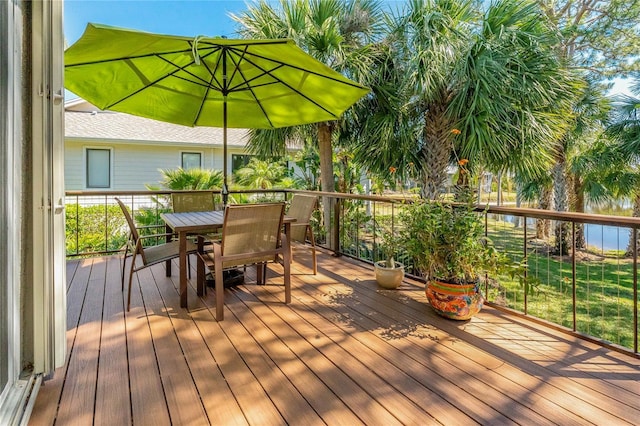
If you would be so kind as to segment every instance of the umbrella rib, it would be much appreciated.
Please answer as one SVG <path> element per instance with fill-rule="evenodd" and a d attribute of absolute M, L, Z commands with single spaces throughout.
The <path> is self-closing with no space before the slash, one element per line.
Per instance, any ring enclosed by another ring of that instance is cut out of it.
<path fill-rule="evenodd" d="M 261 55 L 248 51 L 246 56 L 249 56 L 261 59 L 298 70 L 304 72 L 317 76 L 324 79 L 334 81 L 346 85 L 353 87 L 359 88 L 363 88 L 363 86 L 359 84 L 354 82 L 346 81 L 317 72 L 313 71 L 275 59 Z M 261 69 L 267 73 L 269 72 L 258 66 L 258 65 L 247 58 L 247 61 Z M 241 49 L 233 48 L 228 49 L 230 50 L 237 51 L 235 50 L 241 51 Z M 338 72 L 330 68 L 329 68 L 331 71 Z M 340 74 L 343 78 L 345 77 Z"/>
<path fill-rule="evenodd" d="M 71 64 L 66 64 L 64 68 L 71 68 L 79 66 L 100 64 L 113 62 L 127 60 L 131 60 L 150 57 L 161 57 L 161 55 L 168 55 L 180 53 L 186 53 L 191 52 L 191 48 L 185 50 L 181 49 L 173 51 L 162 52 L 161 54 L 155 53 L 151 53 L 140 55 L 129 56 L 113 58 L 109 59 L 103 59 L 94 61 L 82 62 Z M 213 47 L 207 47 L 206 50 L 213 49 Z"/>
<path fill-rule="evenodd" d="M 268 74 L 292 91 L 318 107 L 329 114 L 333 117 L 338 118 L 338 116 L 317 102 L 293 87 L 289 84 L 282 80 L 272 75 L 271 72 L 275 70 L 288 65 L 284 63 L 277 61 L 272 61 L 280 64 L 280 66 L 268 71 L 259 65 L 255 63 L 247 58 L 245 60 L 253 65 L 257 68 L 263 71 L 263 73 L 260 77 Z M 271 121 L 268 115 L 262 106 L 262 104 L 257 98 L 251 86 L 248 86 L 248 90 L 251 90 L 252 95 L 271 124 Z M 296 67 L 292 67 L 304 72 L 309 72 Z M 239 68 L 238 64 L 236 62 L 236 68 Z M 243 77 L 242 71 L 239 71 Z"/>
<path fill-rule="evenodd" d="M 215 88 L 211 85 L 211 81 L 215 81 L 217 85 L 216 89 L 223 93 L 224 93 L 225 89 L 224 84 L 217 79 L 215 73 L 209 66 L 206 61 L 201 62 L 205 67 L 211 76 L 212 77 L 208 84 L 210 88 Z M 214 67 L 214 70 L 217 69 L 224 54 L 225 50 L 221 47 L 221 48 L 204 55 L 199 56 L 203 59 L 219 51 L 222 51 L 222 54 L 218 56 L 217 60 Z"/>
<path fill-rule="evenodd" d="M 194 84 L 200 85 L 209 89 L 211 88 L 222 91 L 222 90 L 215 87 L 212 87 L 210 83 L 185 69 L 187 67 L 192 65 L 195 62 L 193 61 L 183 66 L 179 66 L 173 62 L 159 55 L 150 55 L 157 57 L 175 67 L 175 70 L 162 76 L 155 80 L 150 82 L 136 91 L 130 93 L 126 96 L 119 99 L 105 107 L 106 109 L 110 108 L 135 95 L 142 92 L 146 89 L 155 85 L 161 81 L 166 79 L 172 77 Z M 184 77 L 175 75 L 178 71 L 183 71 L 198 81 L 191 80 Z"/>
<path fill-rule="evenodd" d="M 206 89 L 205 95 L 202 98 L 200 105 L 193 121 L 194 126 L 198 121 L 204 107 L 205 101 L 208 95 L 208 94 L 212 87 L 211 82 L 210 82 Z M 212 73 L 210 73 L 211 77 L 211 81 L 215 79 L 215 75 Z M 225 172 L 226 174 L 226 170 L 225 168 Z"/>
<path fill-rule="evenodd" d="M 253 89 L 248 83 L 254 79 L 249 80 L 250 81 L 245 80 L 244 73 L 240 69 L 239 64 L 244 57 L 244 53 L 236 63 L 236 58 L 230 56 L 231 61 L 235 64 L 234 75 L 236 71 L 241 75 L 248 89 L 261 110 L 264 116 L 268 120 L 270 127 L 274 127 L 272 122 L 267 112 L 263 106 L 261 101 L 257 97 Z M 258 78 L 259 76 L 254 78 Z"/>

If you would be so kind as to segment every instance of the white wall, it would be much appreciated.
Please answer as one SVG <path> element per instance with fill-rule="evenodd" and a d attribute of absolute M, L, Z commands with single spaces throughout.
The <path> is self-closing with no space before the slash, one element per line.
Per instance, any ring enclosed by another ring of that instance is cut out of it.
<path fill-rule="evenodd" d="M 86 148 L 95 148 L 112 149 L 112 187 L 108 190 L 146 190 L 145 184 L 157 185 L 161 177 L 159 169 L 174 169 L 180 166 L 181 152 L 202 152 L 203 168 L 221 170 L 223 165 L 222 148 L 210 148 L 203 144 L 185 145 L 162 145 L 123 143 L 111 143 L 105 142 L 66 140 L 65 145 L 65 190 L 86 190 L 84 154 Z M 231 154 L 246 154 L 242 148 L 228 147 L 228 167 L 231 168 Z"/>

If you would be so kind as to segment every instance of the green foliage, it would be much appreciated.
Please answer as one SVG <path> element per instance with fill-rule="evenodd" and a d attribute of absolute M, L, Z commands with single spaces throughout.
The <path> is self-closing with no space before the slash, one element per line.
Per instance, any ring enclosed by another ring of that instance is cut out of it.
<path fill-rule="evenodd" d="M 295 154 L 294 161 L 295 163 L 302 172 L 302 176 L 298 178 L 296 186 L 303 189 L 310 190 L 319 190 L 320 188 L 318 179 L 320 172 L 320 160 L 317 148 L 313 143 L 307 140 L 305 143 L 303 148 Z"/>
<path fill-rule="evenodd" d="M 600 79 L 620 76 L 620 74 L 639 70 L 640 62 L 636 60 L 640 43 L 640 2 L 633 0 L 612 0 L 604 1 L 582 0 L 538 0 L 555 28 L 562 34 L 563 40 L 561 47 L 563 55 L 574 67 L 578 67 L 591 74 L 596 74 Z"/>
<path fill-rule="evenodd" d="M 248 5 L 246 11 L 232 17 L 239 25 L 238 32 L 243 38 L 290 38 L 306 52 L 328 66 L 356 80 L 370 70 L 372 66 L 369 43 L 378 40 L 382 33 L 384 13 L 381 2 L 368 0 L 364 1 L 350 1 L 328 0 L 319 1 L 293 0 L 282 0 L 275 2 L 261 0 Z M 250 151 L 263 157 L 284 155 L 286 143 L 311 144 L 328 148 L 335 140 L 331 138 L 335 130 L 340 129 L 339 123 L 346 114 L 338 122 L 322 123 L 279 129 L 258 129 L 251 132 L 249 144 Z M 320 180 L 324 190 L 333 191 L 333 183 L 334 179 L 332 167 L 331 149 L 321 149 L 319 161 L 322 165 L 322 174 L 329 173 Z M 309 185 L 317 184 L 314 178 L 305 182 Z M 321 174 L 316 172 L 314 176 Z"/>
<path fill-rule="evenodd" d="M 414 260 L 417 267 L 428 279 L 437 278 L 447 282 L 460 283 L 477 281 L 484 273 L 495 275 L 505 270 L 509 265 L 508 259 L 496 250 L 491 240 L 485 237 L 484 225 L 479 215 L 474 210 L 474 206 L 471 202 L 460 205 L 438 202 L 418 202 L 406 210 L 400 218 L 403 224 L 402 239 L 405 243 L 407 252 Z"/>
<path fill-rule="evenodd" d="M 396 258 L 397 254 L 401 247 L 403 240 L 401 235 L 397 232 L 395 230 L 384 227 L 382 230 L 382 244 L 380 245 L 380 249 L 384 256 L 385 264 L 387 268 L 393 268 L 396 264 Z"/>
<path fill-rule="evenodd" d="M 115 252 L 124 248 L 129 234 L 129 227 L 119 205 L 103 205 L 79 206 L 75 204 L 67 204 L 65 208 L 66 218 L 65 226 L 66 230 L 66 255 L 80 255 L 88 253 L 96 253 Z M 158 215 L 163 212 L 169 212 L 170 209 L 161 207 L 157 209 L 147 208 L 141 208 L 134 213 L 134 217 L 140 235 L 152 235 L 164 233 L 164 224 Z M 153 237 L 144 241 L 145 246 L 154 245 L 164 241 L 157 241 Z"/>
<path fill-rule="evenodd" d="M 193 169 L 185 170 L 181 168 L 175 169 L 166 169 L 160 170 L 162 176 L 161 185 L 165 188 L 173 190 L 196 190 L 219 189 L 222 187 L 223 177 L 221 170 Z"/>
<path fill-rule="evenodd" d="M 576 320 L 577 330 L 631 348 L 633 344 L 633 265 L 632 259 L 622 259 L 617 252 L 615 257 L 598 249 L 598 255 L 582 257 L 576 263 Z M 528 243 L 527 265 L 527 282 L 533 286 L 523 288 L 520 278 L 514 280 L 507 271 L 496 281 L 489 283 L 485 296 L 490 301 L 520 311 L 525 311 L 524 298 L 527 294 L 527 314 L 570 328 L 573 328 L 573 271 L 570 257 L 553 256 L 549 254 L 549 247 L 534 240 Z M 523 229 L 505 221 L 494 221 L 490 219 L 488 234 L 497 249 L 514 260 L 522 256 Z"/>
<path fill-rule="evenodd" d="M 423 198 L 440 199 L 442 184 L 447 177 L 447 166 L 460 158 L 469 159 L 471 172 L 478 166 L 497 172 L 505 170 L 534 173 L 550 158 L 549 148 L 566 126 L 566 111 L 577 83 L 557 54 L 558 35 L 535 2 L 503 0 L 487 4 L 470 0 L 442 1 L 416 1 L 408 2 L 389 23 L 389 36 L 374 48 L 377 62 L 367 79 L 374 95 L 356 105 L 353 140 L 359 158 L 371 171 L 384 175 L 392 165 L 398 174 L 408 174 L 410 169 L 421 181 Z"/>
<path fill-rule="evenodd" d="M 237 183 L 251 189 L 271 189 L 275 186 L 283 186 L 282 182 L 287 176 L 287 169 L 280 162 L 269 162 L 261 160 L 257 158 L 252 158 L 246 167 L 241 168 L 236 171 L 234 179 Z"/>
<path fill-rule="evenodd" d="M 126 242 L 128 234 L 128 225 L 118 205 L 107 206 L 103 205 L 81 206 L 74 204 L 67 204 L 65 208 L 66 218 L 66 255 L 71 255 L 94 252 L 101 252 L 116 251 L 122 248 Z"/>

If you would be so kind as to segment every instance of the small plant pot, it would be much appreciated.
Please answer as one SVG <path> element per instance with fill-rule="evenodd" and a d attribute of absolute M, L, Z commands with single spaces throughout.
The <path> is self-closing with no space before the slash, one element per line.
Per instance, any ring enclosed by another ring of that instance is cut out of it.
<path fill-rule="evenodd" d="M 427 285 L 426 290 L 426 296 L 433 309 L 440 315 L 447 318 L 457 320 L 468 320 L 482 309 L 484 299 L 477 283 L 457 284 L 443 282 L 436 280 L 430 280 Z"/>
<path fill-rule="evenodd" d="M 376 280 L 379 286 L 388 289 L 396 289 L 402 282 L 404 275 L 404 265 L 398 262 L 394 262 L 394 267 L 390 268 L 386 266 L 386 261 L 377 261 L 374 265 Z"/>

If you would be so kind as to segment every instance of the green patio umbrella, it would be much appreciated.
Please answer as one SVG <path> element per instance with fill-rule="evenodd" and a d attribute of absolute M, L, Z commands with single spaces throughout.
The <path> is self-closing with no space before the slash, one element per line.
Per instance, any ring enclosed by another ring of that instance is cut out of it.
<path fill-rule="evenodd" d="M 104 110 L 113 110 L 167 122 L 190 126 L 223 127 L 224 173 L 223 193 L 226 204 L 227 187 L 227 128 L 276 128 L 334 120 L 361 97 L 368 93 L 369 89 L 347 78 L 308 55 L 292 41 L 287 39 L 253 40 L 161 35 L 95 24 L 88 24 L 83 36 L 65 52 L 65 88 Z"/>

